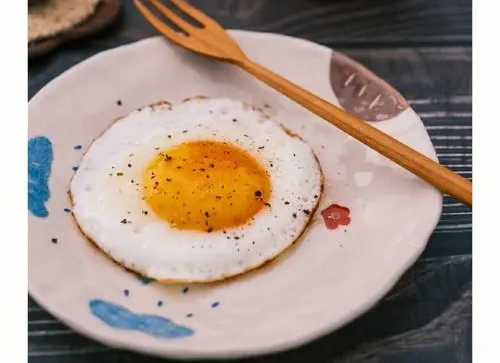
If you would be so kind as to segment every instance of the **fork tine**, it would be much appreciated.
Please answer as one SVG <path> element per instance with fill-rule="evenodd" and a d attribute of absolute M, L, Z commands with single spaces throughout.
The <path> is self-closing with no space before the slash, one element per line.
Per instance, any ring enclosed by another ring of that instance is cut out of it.
<path fill-rule="evenodd" d="M 149 0 L 162 14 L 184 31 L 189 34 L 190 33 L 197 29 L 172 11 L 169 9 L 159 1 L 157 0 Z"/>
<path fill-rule="evenodd" d="M 225 31 L 225 29 L 220 26 L 217 22 L 199 10 L 195 8 L 183 0 L 170 0 L 173 4 L 196 20 L 206 28 L 215 28 L 219 30 Z"/>
<path fill-rule="evenodd" d="M 155 28 L 167 37 L 173 41 L 178 43 L 181 45 L 185 44 L 186 37 L 180 34 L 165 24 L 148 9 L 142 2 L 138 0 L 134 0 L 134 4 L 141 13 Z"/>
<path fill-rule="evenodd" d="M 175 43 L 181 46 L 206 56 L 213 57 L 231 62 L 236 62 L 247 58 L 234 40 L 229 35 L 218 23 L 203 14 L 189 5 L 180 0 L 170 0 L 174 5 L 178 5 L 178 9 L 190 16 L 205 27 L 199 28 L 189 23 L 185 20 L 181 18 L 161 3 L 161 0 L 150 0 L 150 6 L 146 6 L 145 2 L 148 0 L 134 0 L 134 4 L 147 21 L 161 33 Z M 187 34 L 181 34 L 165 23 L 163 16 L 171 21 Z M 162 13 L 161 19 L 150 11 L 151 7 L 153 7 Z"/>

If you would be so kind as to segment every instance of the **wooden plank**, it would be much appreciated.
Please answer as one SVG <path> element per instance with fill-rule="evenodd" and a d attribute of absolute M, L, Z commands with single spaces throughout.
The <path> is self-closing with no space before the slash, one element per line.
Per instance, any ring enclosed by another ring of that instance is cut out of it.
<path fill-rule="evenodd" d="M 383 46 L 402 45 L 472 45 L 472 0 L 438 0 L 372 1 L 357 0 L 341 1 L 279 0 L 191 0 L 190 2 L 214 18 L 227 28 L 251 30 L 279 33 L 308 39 L 331 46 L 354 47 L 363 47 L 369 45 Z M 127 24 L 127 28 L 118 26 L 98 37 L 84 42 L 92 46 L 98 46 L 128 43 L 157 33 L 143 20 L 134 7 L 132 1 L 124 1 L 124 17 Z"/>
<path fill-rule="evenodd" d="M 472 49 L 468 47 L 448 47 L 444 48 L 390 48 L 344 49 L 345 53 L 367 67 L 396 88 L 411 103 L 413 107 L 422 112 L 442 112 L 459 115 L 460 111 L 471 112 L 472 76 Z"/>
<path fill-rule="evenodd" d="M 268 9 L 265 17 L 259 17 L 260 24 L 251 23 L 257 30 L 281 33 L 313 40 L 330 46 L 357 47 L 372 44 L 382 45 L 401 44 L 470 44 L 471 40 L 471 0 L 442 0 L 437 3 L 425 0 L 393 1 L 388 2 L 380 1 L 373 1 L 369 2 L 360 0 L 348 1 L 329 1 L 317 2 L 315 6 L 311 6 L 311 2 L 303 0 L 289 1 L 285 0 L 268 2 Z M 286 3 L 288 14 L 284 15 L 279 9 L 283 9 L 285 5 L 280 2 Z"/>

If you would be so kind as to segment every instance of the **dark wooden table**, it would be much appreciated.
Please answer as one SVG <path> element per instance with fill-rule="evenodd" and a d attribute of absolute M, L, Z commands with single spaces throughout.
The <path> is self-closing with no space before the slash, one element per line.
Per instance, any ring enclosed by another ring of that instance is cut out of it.
<path fill-rule="evenodd" d="M 281 33 L 312 40 L 342 51 L 362 63 L 393 85 L 406 97 L 421 116 L 435 145 L 440 161 L 468 178 L 472 178 L 472 130 L 471 113 L 472 105 L 471 44 L 472 0 L 192 0 L 191 2 L 217 19 L 226 27 Z M 450 198 L 445 196 L 442 218 L 423 255 L 390 293 L 370 311 L 344 328 L 306 346 L 284 353 L 248 360 L 252 362 L 329 362 L 364 363 L 471 362 L 471 338 L 472 224 L 471 211 Z M 75 333 L 42 309 L 29 297 L 29 361 L 33 363 L 71 363 L 91 362 L 96 363 L 159 362 L 163 360 L 111 349 Z M 90 56 L 104 50 L 154 35 L 155 31 L 136 13 L 131 0 L 125 0 L 124 11 L 118 23 L 98 36 L 68 46 L 45 58 L 29 63 L 29 97 L 62 72 Z"/>

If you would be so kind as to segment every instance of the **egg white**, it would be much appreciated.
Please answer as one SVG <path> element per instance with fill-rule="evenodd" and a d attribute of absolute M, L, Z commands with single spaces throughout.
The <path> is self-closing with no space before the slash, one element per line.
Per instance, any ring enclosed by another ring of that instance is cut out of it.
<path fill-rule="evenodd" d="M 89 148 L 71 182 L 70 189 L 73 205 L 73 214 L 83 233 L 112 258 L 124 266 L 150 278 L 168 281 L 202 282 L 219 280 L 248 271 L 274 258 L 292 244 L 305 229 L 319 201 L 323 180 L 320 166 L 311 148 L 299 138 L 290 136 L 281 126 L 258 110 L 241 102 L 227 99 L 192 99 L 175 106 L 165 103 L 146 107 L 114 122 Z M 143 170 L 159 151 L 184 142 L 198 139 L 225 141 L 245 150 L 260 162 L 270 177 L 272 188 L 269 204 L 255 216 L 252 222 L 230 229 L 208 233 L 175 229 L 156 215 L 142 198 L 141 186 Z"/>

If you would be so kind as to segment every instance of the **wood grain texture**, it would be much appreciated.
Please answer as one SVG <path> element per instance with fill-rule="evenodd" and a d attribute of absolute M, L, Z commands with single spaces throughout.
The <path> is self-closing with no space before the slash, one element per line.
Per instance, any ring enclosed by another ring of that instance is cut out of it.
<path fill-rule="evenodd" d="M 422 117 L 441 162 L 472 180 L 472 153 L 471 0 L 189 0 L 195 5 L 206 11 L 227 27 L 277 32 L 313 40 L 342 51 L 365 66 L 397 89 Z M 285 353 L 240 361 L 252 363 L 310 363 L 364 362 L 373 363 L 471 363 L 471 342 L 472 218 L 470 210 L 445 195 L 442 218 L 421 258 L 386 297 L 369 312 L 337 332 L 305 346 Z M 77 334 L 59 322 L 29 299 L 29 362 L 37 363 L 149 363 L 166 361 L 108 348 Z M 134 10 L 131 1 L 125 1 L 123 18 L 116 25 L 94 37 L 66 46 L 48 57 L 29 63 L 29 98 L 50 80 L 84 59 L 103 50 L 157 34 Z"/>
<path fill-rule="evenodd" d="M 219 21 L 226 28 L 231 28 L 280 33 L 307 39 L 336 48 L 351 48 L 381 46 L 388 47 L 417 45 L 422 46 L 451 45 L 471 46 L 472 40 L 472 0 L 282 0 L 190 0 L 191 3 Z M 91 54 L 99 50 L 145 38 L 157 34 L 135 9 L 132 1 L 123 1 L 124 15 L 120 22 L 110 30 L 103 32 L 70 47 L 69 53 L 73 50 L 78 51 L 81 45 Z"/>
<path fill-rule="evenodd" d="M 470 45 L 472 41 L 472 29 L 471 24 L 472 4 L 471 0 L 388 0 L 206 0 L 190 0 L 191 3 L 217 20 L 226 28 L 244 29 L 280 33 L 313 40 L 322 44 L 352 47 L 371 45 L 407 45 L 411 44 L 422 45 L 436 45 L 443 44 Z M 133 6 L 132 1 L 125 1 L 124 5 L 128 14 L 126 22 L 135 26 L 119 36 L 122 43 L 155 34 L 137 14 L 130 11 Z"/>

